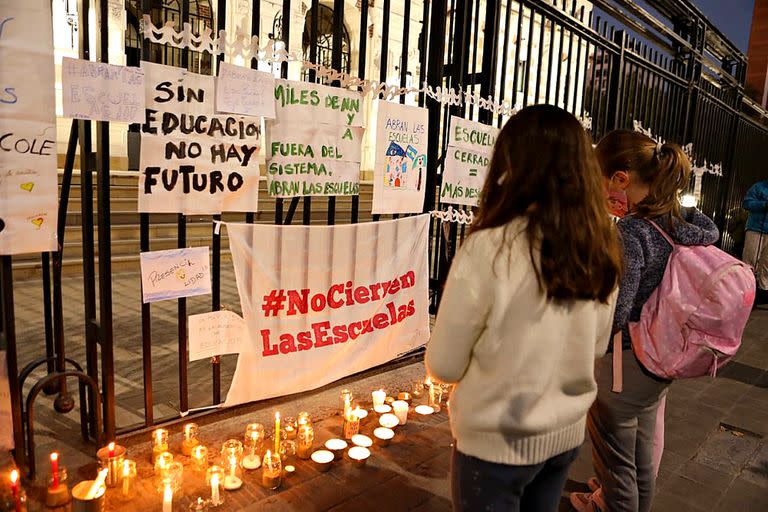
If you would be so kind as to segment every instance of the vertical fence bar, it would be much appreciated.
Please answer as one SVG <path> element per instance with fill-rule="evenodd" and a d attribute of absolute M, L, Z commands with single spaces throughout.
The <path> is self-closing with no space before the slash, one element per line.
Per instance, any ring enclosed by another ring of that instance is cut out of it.
<path fill-rule="evenodd" d="M 261 42 L 260 33 L 260 21 L 261 9 L 260 0 L 251 0 L 251 35 L 257 37 Z M 255 213 L 251 211 L 246 213 L 245 219 L 246 223 L 250 224 L 254 223 L 255 217 Z M 258 59 L 252 57 L 250 64 L 251 69 L 258 69 Z M 258 186 L 257 188 L 257 195 L 258 193 Z"/>
<path fill-rule="evenodd" d="M 483 49 L 480 91 L 481 97 L 485 98 L 489 97 L 493 94 L 493 90 L 496 80 L 496 68 L 498 48 L 498 40 L 500 15 L 501 2 L 498 0 L 487 0 L 486 3 L 485 33 Z M 491 124 L 492 120 L 492 112 L 487 109 L 479 111 L 479 120 L 484 123 Z M 505 42 L 509 39 L 509 34 L 505 33 Z M 502 58 L 506 59 L 506 55 Z"/>
<path fill-rule="evenodd" d="M 15 445 L 14 456 L 17 464 L 21 467 L 26 466 L 27 462 L 26 445 L 22 421 L 22 391 L 19 386 L 18 369 L 18 357 L 16 341 L 12 257 L 13 256 L 0 256 L 0 290 L 1 294 L 0 311 L 2 317 L 0 343 L 0 347 L 5 349 L 6 353 L 14 444 Z"/>
<path fill-rule="evenodd" d="M 360 29 L 360 34 L 358 68 L 358 75 L 361 79 L 365 79 L 367 75 L 367 51 L 368 29 L 368 20 L 369 0 L 361 0 Z M 359 219 L 359 214 L 360 194 L 352 195 L 351 214 L 351 223 L 357 223 Z"/>
<path fill-rule="evenodd" d="M 97 135 L 98 209 L 99 284 L 99 320 L 98 339 L 101 351 L 103 422 L 106 439 L 114 439 L 116 427 L 115 400 L 114 355 L 111 253 L 110 177 L 110 138 L 108 122 L 98 121 L 96 125 Z M 97 20 L 98 28 L 98 57 L 100 62 L 105 63 L 109 62 L 108 5 L 107 0 L 99 0 Z"/>
<path fill-rule="evenodd" d="M 400 68 L 401 66 L 400 81 L 400 87 L 405 88 L 407 84 L 408 62 L 410 27 L 411 0 L 404 0 L 404 12 L 403 16 L 404 22 L 404 27 Z M 401 104 L 404 104 L 407 96 L 404 94 L 399 97 Z"/>
<path fill-rule="evenodd" d="M 342 42 L 344 27 L 344 0 L 334 0 L 333 7 L 333 36 L 332 59 L 332 69 L 339 71 L 347 71 L 342 68 Z M 327 225 L 335 225 L 336 205 L 336 195 L 328 196 Z M 337 80 L 332 85 L 337 87 L 341 85 Z"/>
<path fill-rule="evenodd" d="M 42 275 L 42 292 L 43 310 L 45 349 L 48 360 L 46 364 L 47 374 L 53 373 L 56 369 L 54 355 L 55 357 L 53 331 L 51 289 L 51 252 L 41 253 Z M 46 394 L 53 394 L 58 386 L 58 382 L 53 382 L 53 385 L 49 387 L 45 390 Z"/>
<path fill-rule="evenodd" d="M 319 0 L 312 0 L 311 5 L 310 30 L 310 54 L 309 58 L 311 62 L 317 64 L 317 45 L 319 13 L 320 5 Z M 307 225 L 311 224 L 312 196 L 307 195 L 303 197 L 302 224 Z M 316 72 L 313 68 L 308 75 L 311 82 L 317 82 Z M 297 197 L 294 201 L 298 201 Z"/>

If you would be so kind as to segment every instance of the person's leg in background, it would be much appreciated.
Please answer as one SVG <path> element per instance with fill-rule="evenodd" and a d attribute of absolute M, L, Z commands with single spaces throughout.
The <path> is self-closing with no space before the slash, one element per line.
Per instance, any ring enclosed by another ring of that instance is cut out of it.
<path fill-rule="evenodd" d="M 502 511 L 517 512 L 521 511 L 521 501 L 524 487 L 532 481 L 540 466 L 512 466 L 490 463 L 474 457 L 463 454 L 454 447 L 452 461 L 451 473 L 453 510 L 457 512 L 492 511 Z"/>
<path fill-rule="evenodd" d="M 638 498 L 638 512 L 650 512 L 655 490 L 655 484 L 658 467 L 656 463 L 657 452 L 656 454 L 657 443 L 661 443 L 658 449 L 658 458 L 660 463 L 661 453 L 663 449 L 663 411 L 659 417 L 660 402 L 649 406 L 638 413 L 638 424 L 635 449 L 635 461 Z M 661 438 L 657 432 L 658 418 L 661 418 L 662 425 Z M 664 402 L 665 395 L 660 401 Z"/>
<path fill-rule="evenodd" d="M 525 487 L 521 502 L 521 511 L 529 511 L 554 512 L 558 510 L 560 500 L 567 478 L 569 469 L 579 452 L 577 448 L 551 458 L 545 462 L 543 467 L 530 484 Z"/>
<path fill-rule="evenodd" d="M 745 242 L 742 256 L 742 260 L 749 265 L 755 268 L 758 260 L 758 250 L 761 249 L 760 245 L 760 234 L 754 231 L 748 230 L 745 235 Z"/>
<path fill-rule="evenodd" d="M 665 409 L 667 396 L 666 392 L 662 397 L 659 404 L 656 415 L 656 419 L 655 432 L 653 440 L 653 458 L 654 476 L 658 477 L 659 470 L 664 448 L 665 423 Z"/>

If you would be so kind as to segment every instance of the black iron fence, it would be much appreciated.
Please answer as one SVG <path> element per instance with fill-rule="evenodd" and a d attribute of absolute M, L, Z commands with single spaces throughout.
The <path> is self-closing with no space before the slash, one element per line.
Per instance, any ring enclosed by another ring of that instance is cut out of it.
<path fill-rule="evenodd" d="M 692 144 L 698 161 L 722 162 L 723 177 L 705 175 L 700 206 L 725 232 L 748 186 L 766 176 L 757 152 L 768 145 L 765 114 L 744 98 L 745 58 L 687 0 L 651 2 L 666 19 L 656 19 L 630 0 L 588 2 L 581 0 L 422 0 L 308 1 L 307 5 L 285 0 L 275 15 L 272 2 L 249 1 L 251 34 L 278 37 L 288 45 L 300 38 L 303 53 L 309 61 L 347 70 L 360 77 L 398 83 L 451 88 L 519 107 L 542 102 L 559 105 L 584 119 L 589 118 L 595 140 L 615 128 L 632 128 L 634 120 L 668 140 Z M 120 405 L 115 393 L 115 347 L 111 228 L 109 123 L 73 122 L 64 166 L 60 200 L 59 239 L 62 248 L 77 145 L 79 150 L 84 315 L 74 320 L 85 325 L 84 372 L 77 374 L 80 384 L 83 438 L 99 439 L 179 420 L 179 413 L 157 416 L 153 369 L 153 323 L 168 322 L 167 308 L 158 316 L 159 307 L 143 303 L 135 320 L 141 324 L 141 347 L 134 356 L 141 359 L 141 406 L 135 409 L 141 420 L 119 423 L 115 411 Z M 27 465 L 34 456 L 32 413 L 39 386 L 26 396 L 22 380 L 38 374 L 47 394 L 57 395 L 56 409 L 65 412 L 76 407 L 66 387 L 66 376 L 76 375 L 79 362 L 68 358 L 64 329 L 62 289 L 62 250 L 41 255 L 46 357 L 33 361 L 18 360 L 12 257 L 3 255 L 0 266 L 2 346 L 7 350 L 17 462 Z M 194 22 L 196 27 L 224 28 L 228 10 L 236 2 L 129 0 L 126 61 L 137 66 L 137 59 L 160 61 L 190 69 L 190 50 L 165 51 L 142 37 L 136 25 L 143 14 L 151 14 L 154 24 Z M 506 118 L 470 102 L 447 106 L 421 93 L 417 103 L 430 109 L 427 187 L 424 211 L 445 208 L 438 199 L 449 115 L 456 115 L 501 127 Z M 350 199 L 314 198 L 274 199 L 272 219 L 254 212 L 226 219 L 281 224 L 317 222 L 316 214 L 322 210 L 325 223 L 356 222 L 368 214 L 356 195 Z M 435 311 L 452 256 L 465 234 L 466 226 L 434 220 L 431 227 L 430 254 L 431 307 Z M 79 0 L 79 57 L 108 60 L 107 0 Z M 188 411 L 191 404 L 187 347 L 188 299 L 175 301 L 175 342 L 178 392 L 173 400 L 176 411 Z M 219 220 L 219 216 L 139 214 L 140 251 L 153 250 L 153 226 L 174 223 L 177 247 L 187 247 L 190 221 Z M 215 312 L 222 307 L 222 245 L 211 224 L 213 293 L 206 308 Z M 195 382 L 192 402 L 214 405 L 222 402 L 222 361 L 216 357 L 210 363 L 210 400 L 200 396 L 201 383 Z M 304 33 L 291 31 L 299 7 L 303 7 Z M 200 58 L 193 70 L 214 72 L 215 64 Z M 353 17 L 359 25 L 355 38 L 344 24 Z M 97 11 L 96 26 L 91 26 L 87 14 L 92 2 Z M 722 246 L 733 250 L 735 241 L 726 234 Z M 97 48 L 90 48 L 88 34 L 96 32 Z M 162 9 L 165 2 L 177 6 L 172 13 Z M 310 71 L 301 78 L 315 82 L 315 73 Z M 406 20 L 393 30 L 393 19 Z"/>

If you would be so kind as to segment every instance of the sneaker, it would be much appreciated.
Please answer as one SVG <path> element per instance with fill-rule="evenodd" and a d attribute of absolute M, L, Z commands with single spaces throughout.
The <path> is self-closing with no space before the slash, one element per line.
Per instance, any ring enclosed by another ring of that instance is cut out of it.
<path fill-rule="evenodd" d="M 578 512 L 601 512 L 607 510 L 603 502 L 601 490 L 599 490 L 592 493 L 570 493 L 570 502 L 573 508 Z"/>
<path fill-rule="evenodd" d="M 587 485 L 590 490 L 590 491 L 594 492 L 601 488 L 601 485 L 596 477 L 592 477 L 587 481 Z"/>

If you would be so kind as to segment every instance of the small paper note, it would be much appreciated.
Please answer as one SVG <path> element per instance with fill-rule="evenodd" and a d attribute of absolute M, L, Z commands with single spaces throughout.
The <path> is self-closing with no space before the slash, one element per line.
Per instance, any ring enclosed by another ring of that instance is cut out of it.
<path fill-rule="evenodd" d="M 216 112 L 233 113 L 251 116 L 260 116 L 272 119 L 275 115 L 275 80 L 272 74 L 222 62 L 220 66 L 216 86 Z"/>
<path fill-rule="evenodd" d="M 144 71 L 140 68 L 114 65 L 64 57 L 62 63 L 62 93 L 64 117 L 89 120 L 126 122 L 130 123 L 144 122 L 145 97 L 144 92 Z"/>
<path fill-rule="evenodd" d="M 223 354 L 233 354 L 240 353 L 246 327 L 243 318 L 231 311 L 217 311 L 209 313 L 189 316 L 189 360 L 193 361 L 207 358 Z"/>
<path fill-rule="evenodd" d="M 140 260 L 142 279 L 143 303 L 176 298 L 202 295 L 211 293 L 211 280 L 208 246 L 141 253 Z"/>

